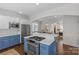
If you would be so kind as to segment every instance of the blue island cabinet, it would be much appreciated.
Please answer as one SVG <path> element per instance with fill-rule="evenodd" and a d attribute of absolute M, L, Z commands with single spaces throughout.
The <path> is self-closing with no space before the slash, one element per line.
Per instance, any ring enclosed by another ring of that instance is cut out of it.
<path fill-rule="evenodd" d="M 28 53 L 28 43 L 27 39 L 24 38 L 24 52 L 27 53 Z"/>
<path fill-rule="evenodd" d="M 13 46 L 20 43 L 20 35 L 14 35 L 10 36 L 0 37 L 0 50 Z"/>
<path fill-rule="evenodd" d="M 57 45 L 55 40 L 53 43 L 49 45 L 43 44 L 41 42 L 40 47 L 40 55 L 56 55 L 57 53 Z"/>

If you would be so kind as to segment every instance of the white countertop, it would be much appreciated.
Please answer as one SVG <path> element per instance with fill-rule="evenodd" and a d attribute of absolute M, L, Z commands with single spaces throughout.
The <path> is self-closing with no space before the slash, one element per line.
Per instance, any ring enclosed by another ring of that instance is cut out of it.
<path fill-rule="evenodd" d="M 45 39 L 39 42 L 43 44 L 49 45 L 55 41 L 54 36 L 55 35 L 44 33 L 35 33 L 31 36 L 28 36 L 23 38 L 28 38 L 34 36 L 45 37 Z"/>
<path fill-rule="evenodd" d="M 0 37 L 4 37 L 16 35 L 20 35 L 20 33 L 15 33 L 11 34 L 4 34 L 0 35 Z"/>
<path fill-rule="evenodd" d="M 48 45 L 52 44 L 55 40 L 54 36 L 49 35 L 51 36 L 47 37 L 45 37 L 47 38 L 41 41 L 40 42 L 40 43 Z"/>

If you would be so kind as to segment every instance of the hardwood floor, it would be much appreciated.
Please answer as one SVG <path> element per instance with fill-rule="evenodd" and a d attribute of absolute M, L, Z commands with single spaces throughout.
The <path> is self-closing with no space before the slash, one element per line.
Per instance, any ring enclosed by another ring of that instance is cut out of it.
<path fill-rule="evenodd" d="M 14 47 L 14 48 L 20 55 L 24 55 L 24 46 L 25 45 L 21 44 Z"/>
<path fill-rule="evenodd" d="M 78 48 L 67 45 L 63 44 L 63 40 L 59 40 L 58 43 L 58 53 L 57 51 L 58 55 L 79 55 L 79 49 Z M 5 49 L 1 51 L 0 52 L 4 52 L 10 50 L 10 49 L 14 49 L 21 55 L 25 55 L 24 51 L 24 47 L 23 44 L 18 44 L 20 45 L 16 45 L 12 47 Z"/>
<path fill-rule="evenodd" d="M 6 49 L 1 50 L 0 53 L 8 51 L 12 49 L 13 49 L 19 53 L 19 55 L 24 55 L 24 48 L 23 44 L 19 44 L 14 46 L 13 46 Z"/>
<path fill-rule="evenodd" d="M 64 44 L 63 46 L 64 50 L 64 55 L 79 55 L 79 48 L 67 45 Z"/>
<path fill-rule="evenodd" d="M 58 46 L 57 44 L 58 48 L 58 55 L 79 55 L 79 48 L 71 46 L 64 44 L 63 43 L 63 39 L 57 39 Z"/>
<path fill-rule="evenodd" d="M 75 47 L 74 47 L 67 45 L 61 43 L 63 42 L 59 42 L 62 44 L 59 44 L 59 50 L 60 50 L 58 55 L 78 55 L 79 53 L 79 49 Z M 24 55 L 24 50 L 23 46 L 24 48 L 23 44 L 21 44 L 19 45 L 14 47 L 14 48 L 20 55 Z"/>

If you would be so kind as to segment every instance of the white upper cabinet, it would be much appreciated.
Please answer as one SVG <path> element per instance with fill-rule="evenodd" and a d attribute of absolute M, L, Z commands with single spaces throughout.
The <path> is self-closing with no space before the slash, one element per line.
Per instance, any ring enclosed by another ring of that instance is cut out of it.
<path fill-rule="evenodd" d="M 9 23 L 12 22 L 19 23 L 19 19 L 17 18 L 15 18 L 7 16 L 0 16 L 0 29 L 9 29 Z"/>
<path fill-rule="evenodd" d="M 5 16 L 0 16 L 0 29 L 8 29 L 9 27 L 9 19 Z"/>

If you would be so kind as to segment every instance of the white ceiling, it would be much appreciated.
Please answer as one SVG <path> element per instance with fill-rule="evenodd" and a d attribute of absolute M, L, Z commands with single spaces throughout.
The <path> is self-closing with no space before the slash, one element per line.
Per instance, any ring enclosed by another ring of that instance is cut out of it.
<path fill-rule="evenodd" d="M 60 3 L 41 3 L 38 5 L 37 5 L 34 3 L 0 3 L 0 8 L 3 9 L 8 10 L 19 13 L 20 12 L 22 12 L 23 15 L 28 15 L 29 17 L 33 16 L 32 17 L 37 15 L 41 13 L 46 11 L 55 9 L 61 7 L 68 6 L 73 5 L 71 6 L 78 7 L 79 5 L 79 4 L 66 4 L 62 3 L 64 4 Z"/>
<path fill-rule="evenodd" d="M 64 16 L 49 16 L 47 17 L 40 18 L 39 20 L 32 21 L 35 22 L 40 22 L 40 21 L 44 23 L 50 23 L 48 24 L 57 23 L 63 24 L 63 20 L 62 17 Z"/>
<path fill-rule="evenodd" d="M 62 4 L 48 3 L 41 3 L 38 5 L 37 5 L 34 3 L 0 3 L 0 8 L 10 10 L 11 11 L 15 11 L 19 13 L 19 12 L 23 12 L 23 14 L 31 16 L 38 13 L 42 13 L 41 12 L 49 10 L 53 8 L 53 9 L 64 5 L 66 4 Z"/>

